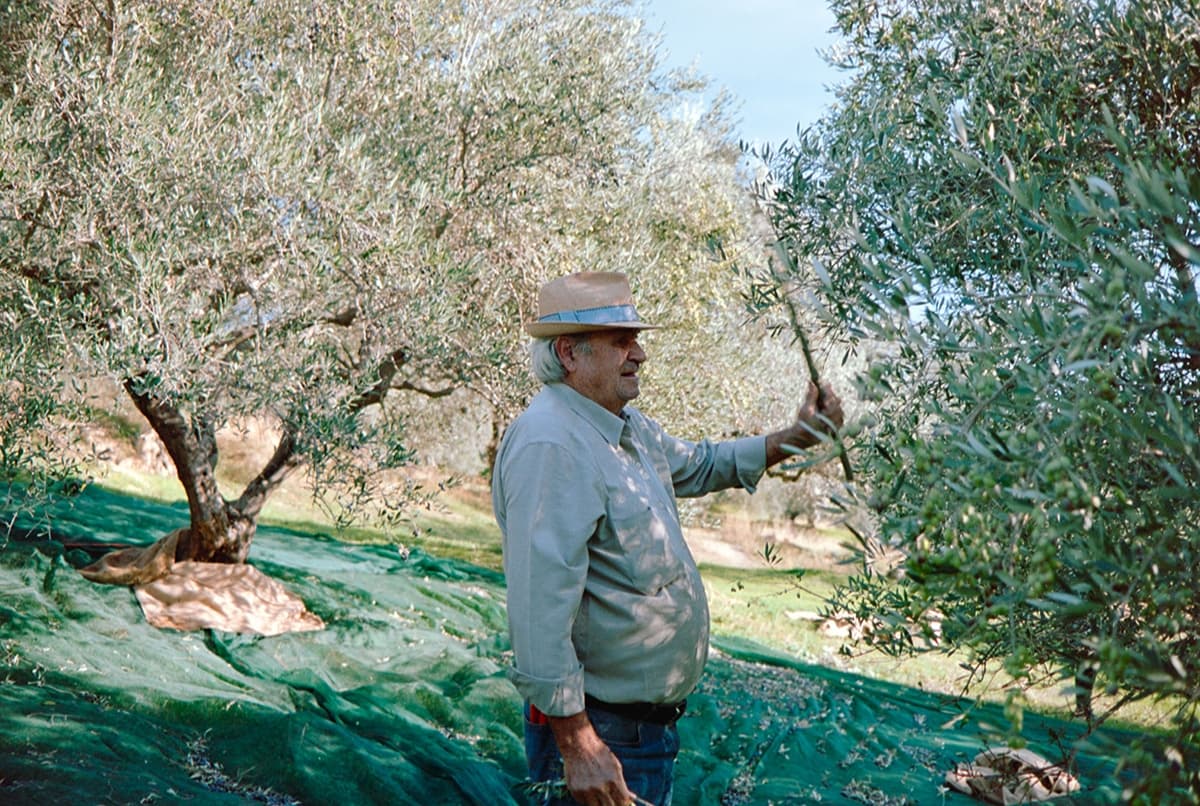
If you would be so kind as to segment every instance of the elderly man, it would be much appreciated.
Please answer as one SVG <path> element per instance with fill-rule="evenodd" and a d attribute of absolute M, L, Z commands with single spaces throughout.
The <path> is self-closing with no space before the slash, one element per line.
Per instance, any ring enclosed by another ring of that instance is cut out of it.
<path fill-rule="evenodd" d="M 502 533 L 510 632 L 515 659 L 511 677 L 526 701 L 526 750 L 533 781 L 564 781 L 570 798 L 550 791 L 545 803 L 620 804 L 670 804 L 678 736 L 674 726 L 700 677 L 708 652 L 709 615 L 702 580 L 682 534 L 675 496 L 695 496 L 734 486 L 752 490 L 766 468 L 790 455 L 786 446 L 807 447 L 842 424 L 841 404 L 834 394 L 811 385 L 796 422 L 769 435 L 716 443 L 678 440 L 628 404 L 640 394 L 638 370 L 647 357 L 638 340 L 639 332 L 653 326 L 639 320 L 625 275 L 612 273 L 580 273 L 548 282 L 539 293 L 539 318 L 528 325 L 534 370 L 545 386 L 504 435 L 493 473 L 493 506 Z"/>

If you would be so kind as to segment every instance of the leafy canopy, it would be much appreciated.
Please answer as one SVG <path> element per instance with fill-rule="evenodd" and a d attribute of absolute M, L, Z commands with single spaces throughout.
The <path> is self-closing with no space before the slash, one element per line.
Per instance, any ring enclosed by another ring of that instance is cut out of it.
<path fill-rule="evenodd" d="M 1184 792 L 1188 803 L 1200 799 L 1200 745 L 1196 744 L 1200 665 L 1195 535 L 1200 465 L 1200 310 L 1197 306 L 1200 228 L 1200 14 L 1191 2 L 872 2 L 833 2 L 843 39 L 832 58 L 851 72 L 830 115 L 775 160 L 775 228 L 793 257 L 764 279 L 764 298 L 779 298 L 798 286 L 820 285 L 825 322 L 878 354 L 860 384 L 881 415 L 855 442 L 851 452 L 875 511 L 875 533 L 907 554 L 904 579 L 859 578 L 843 594 L 844 603 L 885 625 L 901 625 L 940 610 L 948 648 L 966 648 L 979 669 L 995 659 L 1021 684 L 1062 677 L 1077 689 L 1080 712 L 1093 725 L 1091 674 L 1111 705 L 1137 697 L 1171 697 L 1176 735 L 1164 758 L 1129 757 L 1153 769 L 1130 793 L 1144 803 Z M 882 629 L 875 636 L 900 652 L 912 640 L 907 630 Z M 1012 716 L 1020 717 L 1020 690 L 1012 695 Z"/>
<path fill-rule="evenodd" d="M 267 484 L 302 463 L 322 487 L 336 482 L 344 514 L 370 504 L 394 511 L 404 497 L 378 484 L 376 472 L 410 460 L 408 395 L 442 396 L 457 391 L 482 399 L 498 431 L 529 392 L 521 329 L 541 281 L 583 269 L 630 271 L 649 310 L 671 308 L 684 345 L 705 338 L 697 327 L 732 285 L 710 244 L 736 242 L 742 227 L 724 101 L 694 120 L 676 114 L 681 101 L 704 87 L 695 77 L 665 73 L 632 3 L 621 0 L 359 3 L 270 0 L 258 3 L 10 3 L 1 19 L 0 102 L 0 297 L 7 320 L 22 322 L 24 345 L 83 377 L 111 377 L 202 435 L 242 417 L 268 415 L 285 436 Z"/>

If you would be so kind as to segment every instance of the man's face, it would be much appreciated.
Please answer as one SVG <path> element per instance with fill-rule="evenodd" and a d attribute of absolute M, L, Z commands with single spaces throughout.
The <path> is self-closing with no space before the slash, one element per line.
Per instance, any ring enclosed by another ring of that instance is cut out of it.
<path fill-rule="evenodd" d="M 560 353 L 567 371 L 566 383 L 579 392 L 615 414 L 619 414 L 624 405 L 639 396 L 638 368 L 647 358 L 639 343 L 637 330 L 614 330 L 593 332 L 583 341 L 572 343 L 569 350 Z"/>

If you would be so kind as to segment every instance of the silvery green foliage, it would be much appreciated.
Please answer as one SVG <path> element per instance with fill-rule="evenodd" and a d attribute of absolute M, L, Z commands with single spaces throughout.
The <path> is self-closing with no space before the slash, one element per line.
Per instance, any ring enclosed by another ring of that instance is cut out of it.
<path fill-rule="evenodd" d="M 940 609 L 946 649 L 961 649 L 978 670 L 992 661 L 1023 684 L 1051 677 L 1077 689 L 1079 711 L 1090 729 L 1127 698 L 1170 697 L 1176 734 L 1165 750 L 1126 749 L 1128 760 L 1152 770 L 1128 794 L 1138 802 L 1200 800 L 1200 747 L 1195 743 L 1200 652 L 1192 627 L 1200 616 L 1194 573 L 1200 451 L 1200 309 L 1197 305 L 1200 233 L 1200 16 L 1195 2 L 973 3 L 936 0 L 888 3 L 835 1 L 842 41 L 831 57 L 849 70 L 828 117 L 775 158 L 775 224 L 802 277 L 767 277 L 762 294 L 768 301 L 797 279 L 820 286 L 825 321 L 850 338 L 893 345 L 861 378 L 862 394 L 880 404 L 879 425 L 860 434 L 851 451 L 874 508 L 875 537 L 907 554 L 903 578 L 858 578 L 843 594 L 844 603 L 890 627 L 875 633 L 880 643 L 902 651 L 913 639 L 904 625 Z M 1015 718 L 1022 702 L 1018 687 L 1011 696 Z"/>
<path fill-rule="evenodd" d="M 0 58 L 0 281 L 25 287 L 49 353 L 61 349 L 79 374 L 111 378 L 179 413 L 204 445 L 215 428 L 244 416 L 270 416 L 288 440 L 289 466 L 303 464 L 343 514 L 398 510 L 408 498 L 403 488 L 380 486 L 378 472 L 410 460 L 403 393 L 437 396 L 461 389 L 486 401 L 501 426 L 528 392 L 520 327 L 544 278 L 584 268 L 640 271 L 647 300 L 677 297 L 679 277 L 716 287 L 726 264 L 710 259 L 705 240 L 735 231 L 725 111 L 684 126 L 672 115 L 681 98 L 704 90 L 701 81 L 660 71 L 652 38 L 626 2 L 351 3 L 268 0 L 258 3 L 31 3 L 10 5 L 0 20 L 6 39 Z M 670 181 L 661 171 L 666 158 L 691 165 L 697 175 Z M 670 251 L 674 276 L 652 279 L 661 254 Z"/>

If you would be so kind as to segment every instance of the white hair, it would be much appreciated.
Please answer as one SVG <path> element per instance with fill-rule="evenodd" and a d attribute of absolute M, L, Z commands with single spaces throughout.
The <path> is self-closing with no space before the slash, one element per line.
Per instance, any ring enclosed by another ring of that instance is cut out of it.
<path fill-rule="evenodd" d="M 556 383 L 564 380 L 566 373 L 555 348 L 555 343 L 558 336 L 533 338 L 529 345 L 529 351 L 532 371 L 537 379 L 544 384 Z M 591 349 L 587 341 L 589 333 L 570 335 L 571 339 L 577 349 L 585 353 Z"/>

